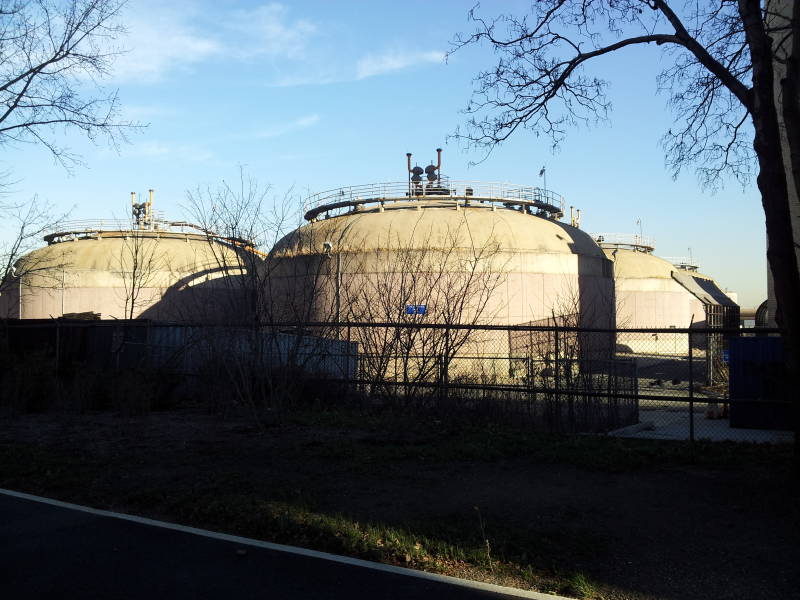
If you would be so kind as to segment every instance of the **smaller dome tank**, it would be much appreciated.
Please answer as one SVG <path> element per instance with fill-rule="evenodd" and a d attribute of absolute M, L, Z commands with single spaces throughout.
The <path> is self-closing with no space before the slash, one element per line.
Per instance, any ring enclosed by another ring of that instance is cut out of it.
<path fill-rule="evenodd" d="M 224 322 L 243 317 L 251 304 L 244 286 L 237 285 L 237 279 L 262 259 L 246 241 L 223 238 L 188 223 L 159 221 L 152 218 L 149 203 L 133 203 L 133 222 L 88 221 L 64 223 L 43 238 L 48 244 L 23 256 L 15 264 L 14 277 L 7 281 L 0 302 L 3 317 L 33 319 L 86 315 L 104 319 L 149 318 L 160 320 L 191 322 Z"/>

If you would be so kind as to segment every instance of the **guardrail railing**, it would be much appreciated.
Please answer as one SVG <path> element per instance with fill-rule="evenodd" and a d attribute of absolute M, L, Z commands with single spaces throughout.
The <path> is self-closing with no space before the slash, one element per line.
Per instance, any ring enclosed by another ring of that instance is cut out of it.
<path fill-rule="evenodd" d="M 537 204 L 550 212 L 564 212 L 565 201 L 563 196 L 552 191 L 532 186 L 495 182 L 458 181 L 446 179 L 434 182 L 397 182 L 375 183 L 342 187 L 319 192 L 308 197 L 304 202 L 304 213 L 313 217 L 322 212 L 334 212 L 355 205 L 383 201 L 433 200 L 446 198 L 465 199 L 488 202 L 507 202 Z"/>
<path fill-rule="evenodd" d="M 49 243 L 64 241 L 87 234 L 117 231 L 142 231 L 208 234 L 202 227 L 188 222 L 174 222 L 163 220 L 154 220 L 147 226 L 141 226 L 130 220 L 114 219 L 102 219 L 100 220 L 76 220 L 64 221 L 47 228 L 44 232 L 43 239 Z"/>
<path fill-rule="evenodd" d="M 689 270 L 695 271 L 699 269 L 699 265 L 697 261 L 691 258 L 683 256 L 677 257 L 661 257 L 665 260 L 669 262 L 680 269 Z"/>
<path fill-rule="evenodd" d="M 639 248 L 652 252 L 655 248 L 655 239 L 649 236 L 645 236 L 640 234 L 614 233 L 592 233 L 591 236 L 601 247 L 610 246 L 627 246 Z"/>

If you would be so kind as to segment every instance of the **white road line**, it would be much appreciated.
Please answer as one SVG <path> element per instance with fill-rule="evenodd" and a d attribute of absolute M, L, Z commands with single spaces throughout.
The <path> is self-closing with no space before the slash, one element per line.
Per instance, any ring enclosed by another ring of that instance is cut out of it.
<path fill-rule="evenodd" d="M 205 530 L 128 514 L 112 512 L 1 488 L 0 494 L 91 514 L 98 516 L 119 519 L 153 527 L 157 527 L 224 541 L 340 563 L 401 575 L 522 598 L 528 598 L 536 600 L 573 600 L 561 596 L 503 586 L 426 572 L 312 550 L 299 547 L 277 544 L 249 538 Z"/>

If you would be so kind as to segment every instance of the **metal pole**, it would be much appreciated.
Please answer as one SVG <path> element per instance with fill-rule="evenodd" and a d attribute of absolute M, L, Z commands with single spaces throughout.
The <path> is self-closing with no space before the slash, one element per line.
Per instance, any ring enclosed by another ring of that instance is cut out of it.
<path fill-rule="evenodd" d="M 443 391 L 443 398 L 446 403 L 449 398 L 449 361 L 450 357 L 449 338 L 449 328 L 445 328 L 445 352 L 443 355 L 443 362 L 442 366 L 443 370 L 443 382 L 444 386 Z"/>
<path fill-rule="evenodd" d="M 65 283 L 65 269 L 62 263 L 62 270 L 61 293 L 61 316 L 65 315 L 64 314 L 64 305 Z"/>
<path fill-rule="evenodd" d="M 694 378 L 693 365 L 693 359 L 692 336 L 691 332 L 687 334 L 688 338 L 689 376 L 689 436 L 690 442 L 694 443 L 694 401 L 693 382 Z"/>
<path fill-rule="evenodd" d="M 352 393 L 351 386 L 351 379 L 354 379 L 355 374 L 351 375 L 351 366 L 356 361 L 352 351 L 351 342 L 351 332 L 349 324 L 346 330 L 346 348 L 347 350 L 345 367 L 346 371 L 345 375 L 346 379 L 345 390 L 346 398 L 349 402 Z"/>
<path fill-rule="evenodd" d="M 555 358 L 554 362 L 555 370 L 555 391 L 557 398 L 559 394 L 560 382 L 560 371 L 559 356 L 560 352 L 559 345 L 559 331 L 557 328 L 554 330 L 555 336 Z"/>
<path fill-rule="evenodd" d="M 336 258 L 336 271 L 335 292 L 336 314 L 336 321 L 337 325 L 336 332 L 336 340 L 340 339 L 340 314 L 341 306 L 340 299 L 341 277 L 341 254 L 337 251 Z"/>

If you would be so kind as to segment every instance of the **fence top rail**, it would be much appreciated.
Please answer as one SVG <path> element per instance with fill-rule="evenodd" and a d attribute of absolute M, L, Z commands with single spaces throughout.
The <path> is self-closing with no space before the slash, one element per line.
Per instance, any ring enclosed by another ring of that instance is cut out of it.
<path fill-rule="evenodd" d="M 514 324 L 510 325 L 496 324 L 451 324 L 416 322 L 350 322 L 342 321 L 338 323 L 326 322 L 297 322 L 263 323 L 262 327 L 273 328 L 326 328 L 330 329 L 343 328 L 405 328 L 494 331 L 538 331 L 545 332 L 549 331 L 591 333 L 637 333 L 678 334 L 691 335 L 708 333 L 721 334 L 778 334 L 782 331 L 778 328 L 718 328 L 713 327 L 701 328 L 697 327 L 687 328 L 590 328 L 574 326 L 540 325 Z"/>
<path fill-rule="evenodd" d="M 188 327 L 291 330 L 318 329 L 367 328 L 426 329 L 525 332 L 562 332 L 624 334 L 630 333 L 700 335 L 698 334 L 755 335 L 781 334 L 781 330 L 776 328 L 584 328 L 573 326 L 564 326 L 464 324 L 450 324 L 415 322 L 296 322 L 268 322 L 250 325 L 233 323 L 164 322 L 143 319 L 127 320 L 108 319 L 96 320 L 64 320 L 63 319 L 0 319 L 0 328 L 7 327 L 19 328 L 56 326 L 63 327 L 104 327 L 115 326 L 138 327 Z"/>

